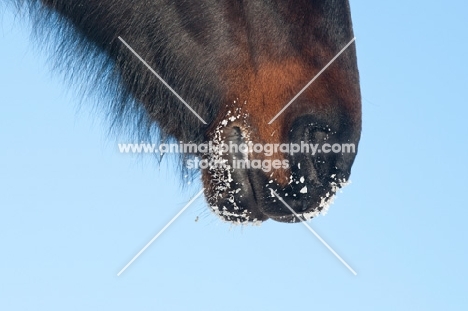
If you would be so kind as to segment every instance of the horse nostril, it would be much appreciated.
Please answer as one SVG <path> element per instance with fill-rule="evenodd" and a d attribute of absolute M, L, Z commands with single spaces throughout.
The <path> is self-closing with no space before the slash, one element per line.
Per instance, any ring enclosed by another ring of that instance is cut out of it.
<path fill-rule="evenodd" d="M 301 146 L 299 153 L 290 155 L 290 161 L 292 165 L 292 179 L 305 179 L 305 184 L 309 187 L 324 187 L 330 182 L 330 176 L 337 173 L 336 170 L 337 154 L 330 152 L 331 146 L 336 142 L 336 134 L 329 125 L 318 121 L 310 116 L 300 118 L 294 123 L 289 137 L 291 144 L 297 144 Z"/>
<path fill-rule="evenodd" d="M 321 144 L 325 143 L 329 140 L 332 133 L 331 129 L 330 128 L 318 125 L 319 124 L 310 123 L 304 130 L 304 138 L 310 142 L 310 143 L 314 143 Z"/>

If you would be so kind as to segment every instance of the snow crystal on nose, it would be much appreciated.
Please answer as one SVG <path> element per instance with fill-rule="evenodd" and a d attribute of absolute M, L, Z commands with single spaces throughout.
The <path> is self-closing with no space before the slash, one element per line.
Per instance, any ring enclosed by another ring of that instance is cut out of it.
<path fill-rule="evenodd" d="M 240 184 L 234 184 L 232 176 L 233 168 L 228 164 L 228 160 L 224 156 L 221 147 L 225 140 L 223 137 L 224 130 L 235 122 L 235 126 L 238 126 L 241 130 L 241 134 L 245 144 L 250 140 L 248 120 L 248 114 L 243 111 L 241 106 L 228 110 L 225 117 L 214 130 L 212 140 L 213 147 L 212 152 L 204 155 L 211 163 L 223 163 L 226 165 L 210 165 L 207 170 L 211 178 L 211 195 L 207 198 L 211 208 L 215 214 L 219 216 L 222 220 L 237 224 L 258 224 L 262 223 L 256 219 L 251 219 L 248 210 L 240 207 L 236 203 L 234 195 L 241 192 Z M 230 204 L 230 208 L 218 205 L 219 200 L 228 201 Z"/>

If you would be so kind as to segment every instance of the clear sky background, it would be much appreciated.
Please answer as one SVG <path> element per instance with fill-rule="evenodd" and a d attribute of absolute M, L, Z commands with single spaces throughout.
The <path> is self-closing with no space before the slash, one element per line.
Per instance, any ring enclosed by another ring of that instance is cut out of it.
<path fill-rule="evenodd" d="M 182 190 L 174 159 L 168 159 L 159 167 L 152 161 L 118 153 L 116 138 L 108 135 L 103 115 L 93 110 L 92 101 L 79 106 L 78 98 L 52 69 L 46 55 L 37 51 L 30 37 L 31 28 L 4 5 L 0 6 L 0 310 L 287 310 L 291 309 L 326 310 L 468 310 L 468 211 L 466 202 L 468 171 L 467 117 L 468 113 L 467 18 L 468 4 L 464 1 L 351 1 L 363 94 L 363 132 L 359 153 L 352 172 L 352 184 L 343 190 L 326 216 L 314 219 L 309 224 L 359 273 L 355 277 L 303 226 L 268 221 L 259 227 L 233 227 L 220 221 L 208 211 L 203 198 L 199 198 L 120 278 L 117 273 L 201 188 L 199 181 Z"/>

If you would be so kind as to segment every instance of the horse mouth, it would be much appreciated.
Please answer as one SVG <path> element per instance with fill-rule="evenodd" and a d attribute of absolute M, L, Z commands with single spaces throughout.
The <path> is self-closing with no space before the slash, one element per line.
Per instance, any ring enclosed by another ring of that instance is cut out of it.
<path fill-rule="evenodd" d="M 320 214 L 325 214 L 334 197 L 337 190 L 344 186 L 345 182 L 337 180 L 331 177 L 327 185 L 314 185 L 312 181 L 307 181 L 302 177 L 298 180 L 293 177 L 286 187 L 271 180 L 261 170 L 233 169 L 225 174 L 231 177 L 223 184 L 217 183 L 216 189 L 208 188 L 205 193 L 211 208 L 222 220 L 237 223 L 253 223 L 260 222 L 270 219 L 280 222 L 293 223 L 308 220 Z"/>
<path fill-rule="evenodd" d="M 206 198 L 211 209 L 224 221 L 241 224 L 262 222 L 271 219 L 279 222 L 292 223 L 308 220 L 320 214 L 325 214 L 337 191 L 346 184 L 349 174 L 349 170 L 339 168 L 339 161 L 336 157 L 328 159 L 321 157 L 313 157 L 289 155 L 285 163 L 288 163 L 288 167 L 281 166 L 280 170 L 287 170 L 289 178 L 286 182 L 279 182 L 274 177 L 274 173 L 258 166 L 261 160 L 257 161 L 257 166 L 252 165 L 254 158 L 251 153 L 241 150 L 235 150 L 231 152 L 222 152 L 216 149 L 213 153 L 205 155 L 206 160 L 211 161 L 210 167 L 202 171 Z M 247 144 L 249 140 L 248 131 L 242 122 L 235 121 L 232 125 L 218 128 L 214 140 L 215 144 L 223 143 L 227 145 L 231 144 L 238 145 Z"/>
<path fill-rule="evenodd" d="M 346 183 L 338 182 L 331 182 L 326 186 L 321 187 L 313 186 L 309 183 L 302 183 L 295 181 L 286 186 L 282 186 L 273 182 L 266 182 L 267 178 L 262 178 L 262 172 L 242 170 L 236 173 L 237 178 L 229 183 L 224 192 L 215 192 L 215 195 L 209 188 L 206 193 L 211 209 L 223 220 L 236 223 L 252 223 L 261 222 L 270 219 L 280 222 L 293 223 L 308 220 L 320 214 L 325 214 L 333 200 L 335 193 Z M 306 194 L 303 189 L 308 189 Z M 254 175 L 253 179 L 248 177 Z M 258 180 L 265 180 L 262 182 Z"/>

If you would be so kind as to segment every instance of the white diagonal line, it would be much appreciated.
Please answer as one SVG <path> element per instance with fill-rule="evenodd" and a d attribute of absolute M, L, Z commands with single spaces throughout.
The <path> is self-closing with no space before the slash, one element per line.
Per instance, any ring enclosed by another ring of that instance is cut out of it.
<path fill-rule="evenodd" d="M 270 189 L 273 194 L 294 214 L 301 222 L 312 234 L 314 234 L 317 239 L 326 247 L 327 247 L 330 252 L 339 260 L 340 260 L 343 265 L 345 265 L 356 277 L 357 273 L 336 253 L 314 230 L 293 210 L 273 189 Z"/>
<path fill-rule="evenodd" d="M 354 37 L 334 58 L 310 81 L 287 105 L 286 104 L 283 108 L 268 124 L 272 124 L 292 103 L 313 83 L 336 59 L 354 42 L 356 38 Z"/>
<path fill-rule="evenodd" d="M 169 84 L 153 70 L 141 56 L 128 44 L 119 36 L 118 39 L 136 56 L 153 74 L 171 91 L 188 109 L 197 117 L 198 117 L 203 124 L 207 124 L 191 107 L 189 104 L 187 104 L 185 100 L 175 92 Z"/>
<path fill-rule="evenodd" d="M 143 248 L 143 249 L 138 252 L 132 259 L 117 275 L 118 276 L 119 276 L 137 259 L 154 241 L 172 224 L 189 206 L 203 193 L 204 189 L 202 189 L 199 193 L 188 202 L 179 213 L 174 216 L 171 221 L 162 228 L 153 239 L 146 244 Z"/>

